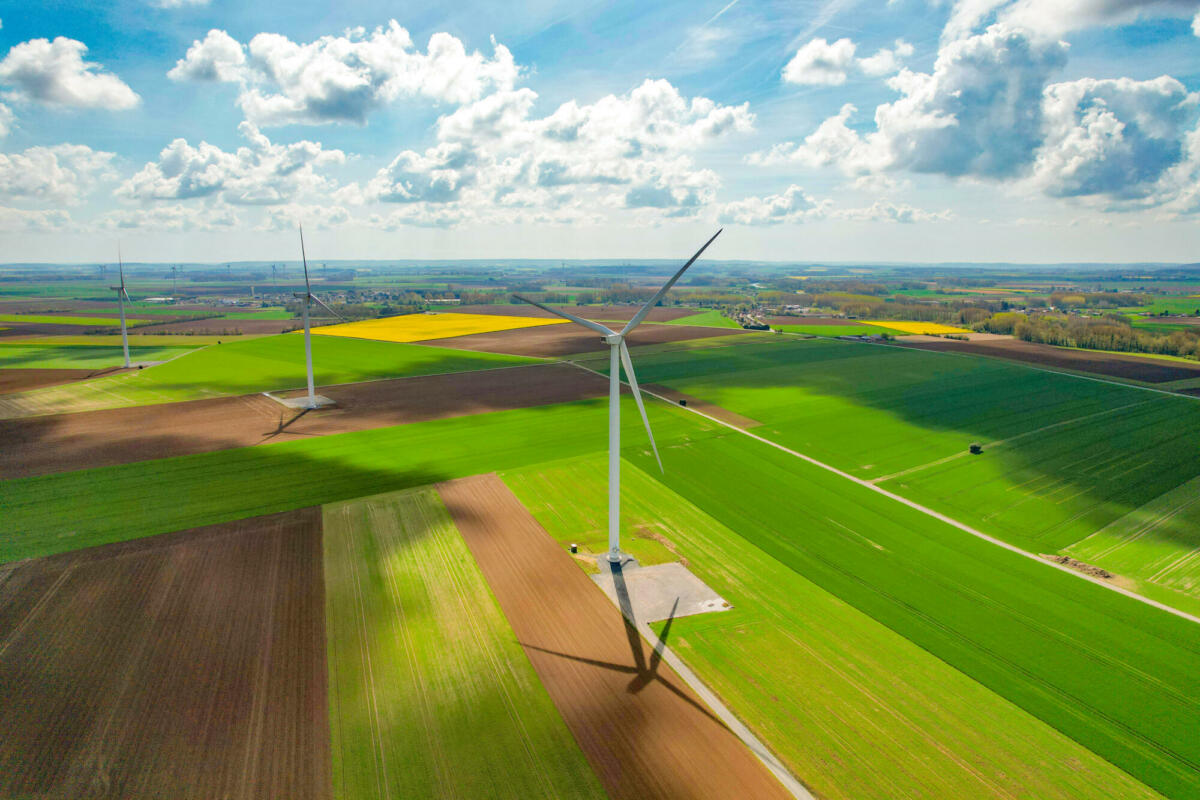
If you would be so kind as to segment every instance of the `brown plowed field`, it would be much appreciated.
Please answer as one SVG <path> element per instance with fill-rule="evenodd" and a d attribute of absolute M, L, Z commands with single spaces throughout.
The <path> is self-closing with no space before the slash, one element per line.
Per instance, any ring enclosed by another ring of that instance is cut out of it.
<path fill-rule="evenodd" d="M 687 401 L 687 407 L 694 409 L 709 416 L 735 426 L 745 429 L 760 426 L 762 423 L 696 397 L 679 392 L 665 385 L 651 384 L 642 387 L 647 391 L 660 395 L 677 404 L 682 400 Z"/>
<path fill-rule="evenodd" d="M 98 371 L 89 369 L 58 369 L 6 368 L 0 370 L 0 394 L 14 392 L 67 383 L 92 377 Z"/>
<path fill-rule="evenodd" d="M 331 793 L 320 509 L 306 509 L 0 567 L 0 797 L 75 798 L 327 798 Z"/>
<path fill-rule="evenodd" d="M 473 305 L 445 308 L 448 312 L 520 316 L 530 316 L 542 318 L 557 318 L 556 316 L 534 306 L 523 303 L 514 304 L 482 305 Z M 593 320 L 617 320 L 628 321 L 641 306 L 627 305 L 611 305 L 609 306 L 565 306 L 565 310 L 574 315 Z M 652 309 L 646 319 L 651 322 L 665 322 L 702 312 L 704 309 L 661 306 Z"/>
<path fill-rule="evenodd" d="M 770 316 L 763 319 L 769 325 L 845 325 L 849 326 L 862 325 L 861 321 L 837 317 L 805 316 Z"/>
<path fill-rule="evenodd" d="M 418 344 L 467 350 L 525 356 L 554 357 L 604 350 L 607 346 L 596 333 L 574 324 L 509 330 L 422 341 Z M 651 325 L 638 326 L 627 338 L 629 346 L 645 345 L 740 334 L 741 330 L 680 325 Z"/>
<path fill-rule="evenodd" d="M 102 326 L 93 327 L 65 324 L 51 324 L 2 322 L 0 326 L 0 338 L 12 338 L 36 336 L 52 336 L 63 335 L 76 336 L 85 334 L 88 330 L 104 330 L 108 332 L 113 332 Z M 120 325 L 118 320 L 114 325 Z"/>
<path fill-rule="evenodd" d="M 134 330 L 142 334 L 187 333 L 206 335 L 236 335 L 229 332 L 239 331 L 243 334 L 276 334 L 302 328 L 302 320 L 244 320 L 212 318 L 208 319 L 137 326 Z"/>
<path fill-rule="evenodd" d="M 13 478 L 284 441 L 448 417 L 571 401 L 604 395 L 607 385 L 604 378 L 564 364 L 541 364 L 529 366 L 321 387 L 319 393 L 337 401 L 337 407 L 309 413 L 287 408 L 261 394 L 47 416 L 0 420 L 0 478 Z"/>
<path fill-rule="evenodd" d="M 442 483 L 436 487 L 541 680 L 613 800 L 716 798 L 754 798 L 758 800 L 790 797 L 745 745 L 716 719 L 672 669 L 660 661 L 605 595 L 551 538 L 497 476 L 485 475 Z"/>
<path fill-rule="evenodd" d="M 1060 348 L 1049 345 L 1014 339 L 983 341 L 964 341 L 942 339 L 928 342 L 900 342 L 904 346 L 929 350 L 957 352 L 995 357 L 1052 368 L 1061 368 L 1152 383 L 1158 383 L 1200 377 L 1200 363 L 1194 367 L 1183 363 L 1136 356 Z"/>

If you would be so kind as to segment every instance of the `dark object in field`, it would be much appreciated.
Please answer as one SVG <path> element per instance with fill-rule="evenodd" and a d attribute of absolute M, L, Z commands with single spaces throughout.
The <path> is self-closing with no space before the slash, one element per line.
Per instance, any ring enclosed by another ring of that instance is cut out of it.
<path fill-rule="evenodd" d="M 971 454 L 981 454 L 983 451 L 982 444 L 975 442 L 977 443 L 970 443 L 969 450 Z"/>
<path fill-rule="evenodd" d="M 570 546 L 570 551 L 573 555 L 578 553 L 578 545 L 575 543 L 571 543 Z"/>
<path fill-rule="evenodd" d="M 680 398 L 678 402 L 680 406 L 686 407 L 687 405 L 687 401 L 688 400 Z"/>
<path fill-rule="evenodd" d="M 766 331 L 770 329 L 769 325 L 762 323 L 744 323 L 741 327 L 746 330 Z"/>

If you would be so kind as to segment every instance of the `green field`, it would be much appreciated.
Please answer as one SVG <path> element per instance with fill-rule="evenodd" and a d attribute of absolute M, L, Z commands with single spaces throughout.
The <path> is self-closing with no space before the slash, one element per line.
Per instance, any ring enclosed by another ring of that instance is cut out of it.
<path fill-rule="evenodd" d="M 603 798 L 605 793 L 523 651 L 474 560 L 435 491 L 425 488 L 325 506 L 324 510 L 324 556 L 334 798 L 396 797 L 531 798 Z"/>
<path fill-rule="evenodd" d="M 121 346 L 122 338 L 118 332 L 114 334 L 94 334 L 74 336 L 44 335 L 34 335 L 2 339 L 0 345 L 31 344 L 61 346 Z M 228 336 L 206 335 L 128 333 L 127 338 L 130 346 L 172 347 L 195 348 L 229 340 Z M 239 336 L 239 341 L 263 337 L 252 335 Z"/>
<path fill-rule="evenodd" d="M 100 369 L 123 365 L 123 350 L 118 344 L 92 347 L 72 345 L 60 346 L 45 344 L 10 344 L 0 341 L 0 368 L 77 369 Z M 130 359 L 134 362 L 165 361 L 191 351 L 190 347 L 160 347 L 130 346 Z"/>
<path fill-rule="evenodd" d="M 1118 310 L 1122 313 L 1138 313 L 1155 314 L 1163 312 L 1189 314 L 1194 314 L 1200 310 L 1200 297 L 1181 295 L 1154 296 L 1148 305 L 1133 307 L 1125 307 Z"/>
<path fill-rule="evenodd" d="M 668 642 L 787 763 L 818 796 L 826 798 L 939 797 L 1132 798 L 1158 796 L 1099 757 L 788 568 L 656 481 L 657 468 L 648 474 L 626 462 L 622 478 L 622 548 L 640 557 L 648 541 L 680 560 L 734 606 L 731 611 L 674 620 Z M 503 480 L 560 543 L 591 541 L 606 526 L 606 461 L 603 456 L 586 456 L 502 472 Z M 675 461 L 692 460 L 684 449 Z"/>
<path fill-rule="evenodd" d="M 877 326 L 857 325 L 772 325 L 772 329 L 789 333 L 811 335 L 825 337 L 832 337 L 850 335 L 873 335 L 890 332 Z"/>
<path fill-rule="evenodd" d="M 741 329 L 740 324 L 724 315 L 719 310 L 710 310 L 669 321 L 665 324 L 702 326 Z"/>
<path fill-rule="evenodd" d="M 306 384 L 303 335 L 286 334 L 227 342 L 200 349 L 168 363 L 135 372 L 99 378 L 65 386 L 36 390 L 26 395 L 40 413 L 140 405 L 297 388 Z M 539 359 L 349 338 L 313 336 L 312 345 L 315 380 L 319 386 L 377 379 L 462 371 L 536 363 Z"/>
<path fill-rule="evenodd" d="M 18 314 L 17 314 L 0 314 L 0 321 L 12 323 L 74 325 L 95 327 L 108 326 L 119 326 L 119 317 L 114 314 L 112 317 Z M 126 318 L 127 325 L 142 324 L 153 320 Z"/>
<path fill-rule="evenodd" d="M 282 308 L 272 308 L 250 311 L 230 311 L 223 314 L 224 319 L 239 320 L 288 320 L 293 319 L 295 315 Z"/>

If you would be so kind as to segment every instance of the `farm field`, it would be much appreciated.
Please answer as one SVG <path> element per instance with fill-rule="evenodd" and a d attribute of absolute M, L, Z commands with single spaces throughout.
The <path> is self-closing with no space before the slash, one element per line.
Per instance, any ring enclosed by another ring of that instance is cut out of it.
<path fill-rule="evenodd" d="M 115 326 L 119 327 L 119 317 L 115 312 L 111 317 L 58 315 L 10 314 L 0 314 L 0 322 L 17 323 L 71 325 L 96 327 Z M 126 318 L 127 325 L 143 324 L 152 320 Z"/>
<path fill-rule="evenodd" d="M 323 509 L 327 623 L 334 798 L 409 797 L 517 798 L 604 798 L 604 792 L 531 665 L 435 490 L 423 488 L 328 505 Z"/>
<path fill-rule="evenodd" d="M 0 405 L 0 416 L 18 416 L 123 407 L 296 388 L 305 385 L 304 339 L 302 335 L 283 335 L 228 342 L 198 350 L 170 362 L 147 369 L 6 398 L 9 408 Z M 386 378 L 490 368 L 534 363 L 526 358 L 336 337 L 313 337 L 312 344 L 315 379 L 318 384 L 335 384 Z"/>
<path fill-rule="evenodd" d="M 426 313 L 405 315 L 324 326 L 313 329 L 313 333 L 325 336 L 350 337 L 390 342 L 413 342 L 558 324 L 568 322 L 561 319 L 540 319 L 531 317 L 482 314 L 440 313 Z"/>
<path fill-rule="evenodd" d="M 734 320 L 726 316 L 717 310 L 710 310 L 699 313 L 683 316 L 670 320 L 666 320 L 667 324 L 689 325 L 715 327 L 740 329 L 740 325 Z"/>
<path fill-rule="evenodd" d="M 574 324 L 562 326 L 515 329 L 443 339 L 426 340 L 420 344 L 481 352 L 503 353 L 541 357 L 560 357 L 605 350 L 607 346 L 597 333 Z M 745 331 L 710 327 L 657 324 L 643 324 L 628 335 L 627 342 L 631 348 L 640 348 L 664 343 L 713 338 L 723 338 L 746 335 Z"/>
<path fill-rule="evenodd" d="M 100 334 L 76 336 L 65 335 L 53 336 L 31 336 L 16 338 L 7 338 L 0 340 L 0 346 L 21 345 L 84 346 L 84 347 L 121 346 L 121 336 L 119 332 L 112 334 Z M 174 335 L 131 332 L 127 335 L 130 346 L 173 347 L 193 348 L 216 344 L 220 341 L 229 341 L 229 337 L 198 335 Z M 248 339 L 252 336 L 241 336 L 238 340 Z"/>
<path fill-rule="evenodd" d="M 772 329 L 789 333 L 810 335 L 826 337 L 871 335 L 876 334 L 890 332 L 877 326 L 859 325 L 771 325 Z"/>
<path fill-rule="evenodd" d="M 585 401 L 416 423 L 259 446 L 11 480 L 0 482 L 0 504 L 5 510 L 6 536 L 0 539 L 0 563 L 314 505 L 318 505 L 543 461 L 548 441 L 564 456 L 603 450 L 606 442 L 606 399 Z M 713 424 L 658 403 L 648 407 L 658 444 L 712 435 Z M 632 397 L 623 400 L 622 429 L 628 449 L 649 448 Z"/>
<path fill-rule="evenodd" d="M 329 763 L 320 513 L 307 509 L 0 568 L 0 772 L 0 795 L 7 797 L 218 797 L 245 800 L 267 797 L 319 800 L 328 797 Z"/>
<path fill-rule="evenodd" d="M 972 332 L 968 329 L 934 322 L 886 320 L 877 321 L 863 320 L 863 324 L 893 331 L 898 331 L 908 334 L 941 334 L 954 333 L 959 334 Z"/>
<path fill-rule="evenodd" d="M 777 561 L 657 481 L 626 461 L 622 477 L 623 550 L 659 555 L 648 544 L 681 561 L 734 606 L 731 611 L 674 619 L 668 643 L 771 746 L 818 796 L 828 798 L 897 797 L 948 797 L 1130 798 L 1159 796 L 1102 759 Z M 505 471 L 500 476 L 560 545 L 590 538 L 606 526 L 606 461 L 603 456 L 586 456 Z M 685 449 L 678 449 L 680 461 L 692 458 Z"/>
<path fill-rule="evenodd" d="M 1083 745 L 1166 796 L 1195 796 L 1200 785 L 1200 634 L 1195 624 L 977 538 L 759 442 L 734 433 L 661 449 L 666 470 L 662 483 L 789 568 Z M 644 470 L 657 469 L 651 455 L 626 452 L 626 457 Z M 761 486 L 773 486 L 772 502 L 762 502 Z"/>
<path fill-rule="evenodd" d="M 0 368 L 47 369 L 100 369 L 121 366 L 123 362 L 123 349 L 119 346 L 106 345 L 91 347 L 76 345 L 30 344 L 11 344 L 0 341 Z M 151 347 L 130 345 L 130 358 L 132 362 L 165 361 L 189 352 L 194 348 L 169 346 Z"/>

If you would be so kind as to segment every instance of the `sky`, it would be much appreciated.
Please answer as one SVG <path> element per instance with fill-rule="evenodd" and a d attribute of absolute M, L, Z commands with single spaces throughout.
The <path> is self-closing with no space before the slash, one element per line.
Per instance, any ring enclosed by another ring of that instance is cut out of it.
<path fill-rule="evenodd" d="M 0 0 L 0 261 L 96 262 L 113 260 L 118 245 L 129 261 L 187 262 L 295 258 L 303 222 L 310 256 L 329 259 L 578 258 L 685 258 L 720 226 L 726 231 L 709 252 L 722 259 L 848 262 L 1200 262 L 1200 0 L 821 0 L 801 1 L 451 3 L 180 0 L 115 0 L 109 3 Z"/>

